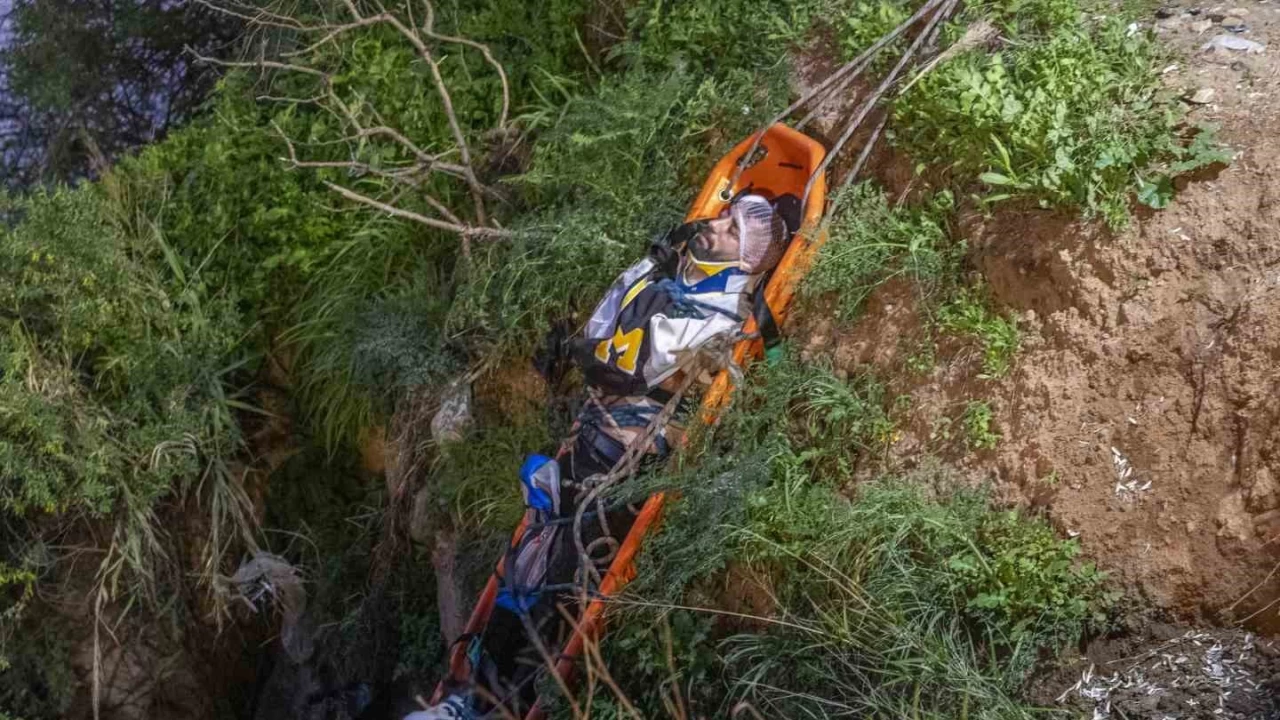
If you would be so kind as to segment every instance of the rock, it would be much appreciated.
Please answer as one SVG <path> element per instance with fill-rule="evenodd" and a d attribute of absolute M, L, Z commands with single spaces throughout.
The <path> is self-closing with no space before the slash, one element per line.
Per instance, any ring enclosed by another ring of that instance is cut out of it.
<path fill-rule="evenodd" d="M 1164 19 L 1173 17 L 1177 15 L 1179 11 L 1178 8 L 1169 6 L 1162 6 L 1155 11 L 1155 16 L 1159 19 Z"/>
<path fill-rule="evenodd" d="M 1212 28 L 1214 24 L 1211 20 L 1200 20 L 1194 22 L 1189 26 L 1191 30 L 1197 34 L 1202 34 Z"/>
<path fill-rule="evenodd" d="M 1227 11 L 1226 14 L 1229 17 L 1247 17 L 1249 14 L 1249 10 L 1244 8 L 1232 8 Z"/>
<path fill-rule="evenodd" d="M 1249 490 L 1248 501 L 1248 509 L 1255 513 L 1263 513 L 1274 509 L 1280 505 L 1280 489 L 1268 468 L 1264 466 L 1257 470 L 1254 476 L 1253 483 Z"/>
<path fill-rule="evenodd" d="M 1119 324 L 1133 326 L 1143 326 L 1150 325 L 1153 319 L 1150 311 L 1141 303 L 1137 301 L 1128 301 L 1121 304 L 1117 318 Z"/>
<path fill-rule="evenodd" d="M 314 653 L 314 641 L 308 625 L 303 621 L 307 603 L 307 594 L 302 576 L 296 568 L 283 558 L 273 554 L 259 551 L 249 560 L 241 564 L 231 579 L 231 584 L 248 605 L 260 612 L 276 611 L 281 615 L 280 638 L 285 652 L 296 665 L 306 662 Z"/>
<path fill-rule="evenodd" d="M 1243 542 L 1248 541 L 1253 535 L 1253 525 L 1251 516 L 1246 510 L 1242 494 L 1238 491 L 1232 491 L 1220 500 L 1216 519 L 1218 526 L 1217 537 L 1222 538 L 1228 538 Z"/>
<path fill-rule="evenodd" d="M 1190 95 L 1186 96 L 1186 100 L 1192 104 L 1203 105 L 1210 103 L 1213 99 L 1216 93 L 1215 89 L 1211 88 L 1200 88 Z"/>
<path fill-rule="evenodd" d="M 1253 53 L 1263 53 L 1267 47 L 1263 44 L 1232 35 L 1217 35 L 1201 47 L 1202 51 L 1220 50 Z"/>
<path fill-rule="evenodd" d="M 1227 16 L 1225 12 L 1220 8 L 1214 8 L 1208 12 L 1207 17 L 1215 23 L 1223 21 Z"/>
<path fill-rule="evenodd" d="M 431 501 L 432 497 L 431 488 L 424 487 L 415 494 L 408 526 L 410 536 L 413 541 L 420 544 L 427 544 L 432 540 L 435 529 L 433 522 Z"/>
<path fill-rule="evenodd" d="M 437 445 L 461 441 L 466 431 L 472 423 L 471 401 L 472 395 L 470 384 L 460 379 L 447 386 L 442 393 L 440 407 L 431 421 L 431 435 Z"/>
<path fill-rule="evenodd" d="M 1245 32 L 1248 28 L 1246 23 L 1241 18 L 1228 18 L 1221 23 L 1221 27 L 1229 32 L 1238 33 Z"/>

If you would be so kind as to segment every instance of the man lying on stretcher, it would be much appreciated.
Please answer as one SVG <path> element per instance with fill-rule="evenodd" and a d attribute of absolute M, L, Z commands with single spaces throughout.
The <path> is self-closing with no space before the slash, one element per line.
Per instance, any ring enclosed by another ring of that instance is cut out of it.
<path fill-rule="evenodd" d="M 495 701 L 520 718 L 536 699 L 535 677 L 547 665 L 543 650 L 555 657 L 567 628 L 556 606 L 575 607 L 584 578 L 572 521 L 590 486 L 612 471 L 632 445 L 649 441 L 641 450 L 648 465 L 665 458 L 676 440 L 678 420 L 647 431 L 692 371 L 711 379 L 707 369 L 718 370 L 729 364 L 729 351 L 751 310 L 755 294 L 780 259 L 795 228 L 782 218 L 790 210 L 786 200 L 775 203 L 760 195 L 744 194 L 734 199 L 721 217 L 681 225 L 652 246 L 648 256 L 620 274 L 571 346 L 572 358 L 583 371 L 589 396 L 555 459 L 539 456 L 528 458 L 520 476 L 530 519 L 525 534 L 501 562 L 497 602 L 483 632 L 457 640 L 466 644 L 471 676 L 464 682 L 453 679 L 442 702 L 405 720 L 506 716 L 493 708 Z M 591 522 L 584 522 L 582 541 L 601 577 L 635 516 L 626 508 L 593 503 Z"/>

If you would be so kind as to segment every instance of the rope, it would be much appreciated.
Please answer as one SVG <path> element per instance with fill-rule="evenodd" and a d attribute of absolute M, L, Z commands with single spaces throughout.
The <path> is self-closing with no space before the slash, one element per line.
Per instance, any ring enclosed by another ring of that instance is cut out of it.
<path fill-rule="evenodd" d="M 900 78 L 902 70 L 909 64 L 925 42 L 934 43 L 939 23 L 951 15 L 958 5 L 958 0 L 928 0 L 911 16 L 887 33 L 856 57 L 843 65 L 785 109 L 774 116 L 755 134 L 752 143 L 736 164 L 729 180 L 728 191 L 737 185 L 743 173 L 753 163 L 765 134 L 770 127 L 785 120 L 801 108 L 812 103 L 808 113 L 798 121 L 797 129 L 803 128 L 814 118 L 820 108 L 839 96 L 870 67 L 876 56 L 887 46 L 923 19 L 928 18 L 927 24 L 904 53 L 895 67 L 885 79 L 861 105 L 853 120 L 847 124 L 839 139 L 818 167 L 810 175 L 806 183 L 802 202 L 806 203 L 817 177 L 824 173 L 831 161 L 860 127 L 872 110 L 883 98 L 885 94 Z M 866 161 L 864 156 L 845 177 L 840 187 L 848 186 Z M 866 146 L 873 147 L 885 124 L 881 121 Z"/>

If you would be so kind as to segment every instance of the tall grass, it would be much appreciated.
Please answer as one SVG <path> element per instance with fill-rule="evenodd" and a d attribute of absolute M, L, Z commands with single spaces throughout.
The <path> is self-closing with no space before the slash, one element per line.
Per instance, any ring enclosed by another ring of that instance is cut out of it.
<path fill-rule="evenodd" d="M 619 601 L 622 629 L 603 646 L 611 669 L 649 717 L 664 717 L 664 700 L 654 692 L 671 672 L 701 680 L 680 690 L 699 712 L 714 716 L 745 703 L 767 717 L 917 717 L 1026 718 L 1036 713 L 1019 699 L 1024 681 L 1042 653 L 1062 650 L 1088 631 L 1106 627 L 1111 600 L 1103 575 L 1076 558 L 1080 548 L 1037 519 L 992 508 L 984 492 L 967 488 L 936 465 L 907 478 L 885 478 L 848 491 L 846 468 L 890 439 L 892 410 L 867 376 L 840 381 L 823 369 L 803 366 L 792 357 L 767 368 L 741 391 L 730 414 L 704 436 L 698 450 L 666 483 L 681 494 L 667 514 L 662 534 L 648 540 L 632 596 Z M 665 621 L 685 630 L 675 641 L 676 670 L 669 669 L 661 633 Z M 693 645 L 716 648 L 708 654 L 689 649 Z"/>

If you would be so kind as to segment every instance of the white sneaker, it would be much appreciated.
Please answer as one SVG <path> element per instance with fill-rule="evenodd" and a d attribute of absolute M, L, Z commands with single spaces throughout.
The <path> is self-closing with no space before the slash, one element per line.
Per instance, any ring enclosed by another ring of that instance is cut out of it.
<path fill-rule="evenodd" d="M 402 720 L 463 720 L 472 717 L 463 698 L 457 695 L 449 695 L 443 701 L 424 710 L 414 712 L 405 716 Z"/>

